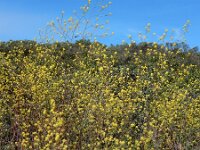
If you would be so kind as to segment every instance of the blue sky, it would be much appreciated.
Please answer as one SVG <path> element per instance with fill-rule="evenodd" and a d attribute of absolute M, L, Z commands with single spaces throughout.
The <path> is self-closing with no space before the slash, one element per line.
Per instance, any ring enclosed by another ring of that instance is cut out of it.
<path fill-rule="evenodd" d="M 111 5 L 108 11 L 112 12 L 113 15 L 109 17 L 109 22 L 108 27 L 110 28 L 110 32 L 115 32 L 114 36 L 99 40 L 107 44 L 113 43 L 114 44 L 121 43 L 122 40 L 128 41 L 127 35 L 131 34 L 134 40 L 138 41 L 137 33 L 146 31 L 144 28 L 147 23 L 151 23 L 152 29 L 152 33 L 156 31 L 157 35 L 162 34 L 167 27 L 170 32 L 173 28 L 175 31 L 175 36 L 178 37 L 181 31 L 182 27 L 188 18 L 191 22 L 191 26 L 189 29 L 189 33 L 186 34 L 187 41 L 191 47 L 200 46 L 200 28 L 200 14 L 199 16 L 200 0 L 132 0 L 113 0 Z M 66 19 L 72 15 L 73 10 L 78 10 L 86 0 L 19 0 L 0 0 L 0 41 L 17 40 L 26 40 L 24 39 L 32 40 L 36 37 L 38 37 L 38 30 L 46 25 L 48 21 L 55 20 L 56 16 L 60 16 L 61 11 L 64 10 Z M 149 41 L 156 40 L 150 37 Z"/>

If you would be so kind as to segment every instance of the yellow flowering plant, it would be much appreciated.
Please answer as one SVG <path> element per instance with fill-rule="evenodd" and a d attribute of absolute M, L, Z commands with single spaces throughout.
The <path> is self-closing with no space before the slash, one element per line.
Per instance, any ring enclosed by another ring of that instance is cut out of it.
<path fill-rule="evenodd" d="M 187 51 L 182 51 L 177 48 L 172 48 L 156 43 L 142 43 L 138 44 L 134 42 L 128 45 L 113 46 L 109 47 L 96 41 L 92 42 L 82 39 L 74 43 L 64 42 L 59 42 L 40 44 L 36 42 L 20 41 L 12 41 L 0 44 L 0 149 L 6 149 L 49 150 L 60 149 L 64 150 L 81 149 L 143 149 L 147 150 L 152 149 L 199 149 L 200 137 L 200 91 L 199 87 L 200 83 L 200 57 L 199 52 Z M 150 23 L 146 29 L 149 34 Z M 87 5 L 91 5 L 92 1 L 88 1 Z M 67 21 L 71 22 L 74 18 L 71 18 Z M 105 9 L 107 5 L 101 8 Z"/>

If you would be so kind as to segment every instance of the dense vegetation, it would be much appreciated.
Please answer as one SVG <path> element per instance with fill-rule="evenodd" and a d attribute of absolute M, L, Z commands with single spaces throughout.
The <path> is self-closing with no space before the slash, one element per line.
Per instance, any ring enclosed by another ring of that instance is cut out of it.
<path fill-rule="evenodd" d="M 108 47 L 100 43 L 81 40 L 73 44 L 66 42 L 59 42 L 51 44 L 41 44 L 31 41 L 13 41 L 0 43 L 0 149 L 32 149 L 36 150 L 59 149 L 155 149 L 200 149 L 200 54 L 198 50 L 189 48 L 183 44 L 173 46 L 169 43 L 163 46 L 155 43 L 134 43 Z"/>

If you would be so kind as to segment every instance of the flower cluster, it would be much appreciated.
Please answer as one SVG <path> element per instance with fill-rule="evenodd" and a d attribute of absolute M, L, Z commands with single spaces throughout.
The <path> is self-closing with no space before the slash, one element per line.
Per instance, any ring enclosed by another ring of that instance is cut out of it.
<path fill-rule="evenodd" d="M 121 51 L 113 50 L 98 42 L 90 43 L 78 42 L 74 47 L 74 52 L 69 55 L 71 51 L 71 46 L 58 48 L 60 43 L 56 43 L 49 46 L 44 46 L 36 43 L 27 51 L 23 43 L 19 43 L 8 51 L 0 51 L 0 58 L 0 148 L 7 149 L 61 149 L 174 149 L 187 149 L 198 148 L 200 141 L 200 93 L 199 89 L 200 81 L 200 71 L 199 66 L 188 63 L 178 63 L 191 55 L 183 56 L 181 51 L 177 50 L 170 51 L 163 48 L 159 49 L 156 43 L 145 49 L 139 49 L 136 51 L 132 51 L 132 43 Z M 125 63 L 120 62 L 122 57 Z"/>

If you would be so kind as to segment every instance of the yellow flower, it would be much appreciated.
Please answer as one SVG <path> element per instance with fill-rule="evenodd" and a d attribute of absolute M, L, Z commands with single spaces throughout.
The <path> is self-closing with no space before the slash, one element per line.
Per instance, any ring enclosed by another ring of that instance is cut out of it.
<path fill-rule="evenodd" d="M 102 72 L 103 71 L 103 67 L 99 67 L 99 71 Z"/>
<path fill-rule="evenodd" d="M 60 135 L 57 133 L 55 137 L 55 141 L 58 141 L 60 139 Z"/>

